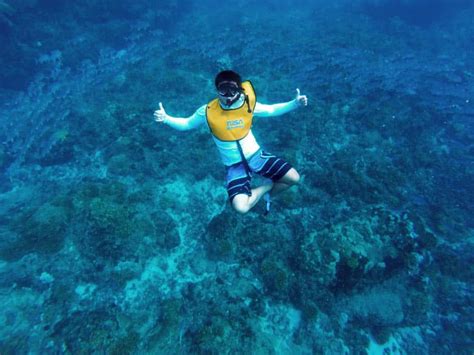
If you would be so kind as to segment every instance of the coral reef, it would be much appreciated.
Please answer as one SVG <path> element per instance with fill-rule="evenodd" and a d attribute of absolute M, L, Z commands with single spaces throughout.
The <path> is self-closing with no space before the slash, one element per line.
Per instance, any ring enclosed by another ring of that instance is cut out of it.
<path fill-rule="evenodd" d="M 290 2 L 214 1 L 192 2 L 179 0 L 151 6 L 149 2 L 89 1 L 72 4 L 49 0 L 23 0 L 10 4 L 0 1 L 0 246 L 1 353 L 240 353 L 281 354 L 444 353 L 471 354 L 473 349 L 473 227 L 473 116 L 472 9 L 462 0 L 440 21 L 438 14 L 449 2 L 437 0 L 423 17 L 414 17 L 412 10 L 424 5 L 425 1 Z M 253 131 L 263 148 L 285 157 L 301 174 L 301 184 L 274 198 L 271 213 L 265 216 L 261 204 L 244 216 L 234 213 L 226 198 L 224 171 L 206 126 L 187 132 L 174 131 L 153 121 L 153 111 L 161 101 L 172 116 L 185 117 L 214 97 L 213 77 L 218 70 L 231 67 L 253 81 L 262 104 L 292 100 L 296 86 L 311 99 L 309 106 L 281 117 L 255 119 Z"/>

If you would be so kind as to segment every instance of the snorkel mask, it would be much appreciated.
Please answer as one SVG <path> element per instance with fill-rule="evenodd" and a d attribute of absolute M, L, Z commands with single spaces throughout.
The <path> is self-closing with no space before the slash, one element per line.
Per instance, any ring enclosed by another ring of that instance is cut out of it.
<path fill-rule="evenodd" d="M 231 106 L 233 103 L 237 101 L 240 96 L 240 94 L 242 91 L 241 87 L 235 82 L 231 81 L 222 81 L 217 87 L 217 91 L 219 96 L 224 99 L 227 106 Z"/>

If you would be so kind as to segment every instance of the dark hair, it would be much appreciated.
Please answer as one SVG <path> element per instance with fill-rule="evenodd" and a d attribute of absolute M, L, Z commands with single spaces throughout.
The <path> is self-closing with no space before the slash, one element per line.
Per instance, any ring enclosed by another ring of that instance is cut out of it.
<path fill-rule="evenodd" d="M 242 82 L 241 78 L 239 74 L 231 70 L 225 70 L 218 73 L 215 79 L 215 83 L 216 89 L 220 83 L 224 81 L 229 81 L 236 82 L 240 88 Z"/>

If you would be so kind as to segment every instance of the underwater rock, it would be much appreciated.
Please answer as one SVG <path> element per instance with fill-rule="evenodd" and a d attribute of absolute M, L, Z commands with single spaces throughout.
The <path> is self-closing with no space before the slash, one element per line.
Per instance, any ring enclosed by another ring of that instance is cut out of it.
<path fill-rule="evenodd" d="M 68 351 L 73 353 L 84 352 L 93 352 L 110 350 L 116 348 L 117 344 L 121 344 L 122 338 L 111 337 L 110 334 L 119 334 L 119 324 L 112 310 L 98 309 L 84 311 L 76 311 L 66 316 L 60 321 L 53 326 L 52 339 L 63 345 L 63 351 Z"/>
<path fill-rule="evenodd" d="M 139 277 L 139 276 L 143 270 L 142 266 L 140 264 L 130 261 L 122 261 L 117 264 L 114 268 L 112 274 L 117 281 L 118 285 L 125 286 L 126 282 L 135 278 Z"/>
<path fill-rule="evenodd" d="M 81 222 L 76 225 L 83 232 L 75 234 L 74 239 L 80 253 L 95 262 L 101 263 L 110 261 L 117 262 L 123 259 L 131 258 L 139 252 L 137 242 L 133 217 L 135 213 L 133 206 L 127 203 L 126 192 L 126 186 L 118 183 L 111 183 L 109 184 L 85 184 L 76 192 L 73 200 L 77 216 L 80 216 Z"/>
<path fill-rule="evenodd" d="M 37 161 L 42 166 L 47 166 L 65 164 L 71 161 L 74 157 L 74 146 L 77 142 L 76 143 L 67 129 L 61 129 L 53 133 L 49 147 L 40 153 L 35 151 L 28 157 L 27 162 L 32 161 Z M 46 141 L 50 140 L 45 138 L 44 140 Z"/>
<path fill-rule="evenodd" d="M 393 326 L 400 324 L 404 319 L 403 303 L 400 295 L 394 292 L 380 288 L 372 288 L 360 294 L 357 294 L 347 299 L 344 303 L 343 307 L 352 319 L 361 324 L 374 327 Z"/>
<path fill-rule="evenodd" d="M 68 210 L 63 207 L 54 205 L 50 203 L 46 203 L 35 209 L 27 211 L 15 218 L 10 225 L 11 230 L 17 233 L 17 237 L 1 248 L 0 256 L 6 260 L 16 260 L 29 253 L 52 254 L 56 253 L 63 247 L 64 243 L 66 229 L 69 218 Z"/>
<path fill-rule="evenodd" d="M 177 227 L 177 223 L 166 213 L 162 213 L 154 219 L 155 235 L 157 245 L 162 248 L 168 250 L 172 249 L 179 246 L 181 242 L 179 233 Z"/>
<path fill-rule="evenodd" d="M 239 222 L 234 212 L 229 208 L 227 208 L 219 214 L 212 218 L 208 225 L 204 238 L 207 252 L 208 252 L 208 256 L 211 260 L 220 259 L 224 259 L 228 260 L 233 256 L 235 249 L 235 244 L 234 231 L 235 227 Z"/>
<path fill-rule="evenodd" d="M 288 268 L 283 261 L 272 256 L 269 256 L 263 260 L 260 266 L 260 272 L 268 292 L 271 294 L 277 295 L 279 297 L 283 297 L 289 293 L 289 289 L 291 285 L 290 277 Z"/>

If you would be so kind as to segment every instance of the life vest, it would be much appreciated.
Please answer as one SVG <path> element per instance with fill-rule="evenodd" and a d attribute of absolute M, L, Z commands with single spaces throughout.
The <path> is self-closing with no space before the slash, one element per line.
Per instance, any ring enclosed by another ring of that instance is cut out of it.
<path fill-rule="evenodd" d="M 253 117 L 253 113 L 256 103 L 256 96 L 254 88 L 250 81 L 246 81 L 242 83 L 243 90 L 242 94 L 246 96 L 244 103 L 241 107 L 233 109 L 228 109 L 222 108 L 218 98 L 214 99 L 207 105 L 206 112 L 206 118 L 212 134 L 218 139 L 222 141 L 237 141 L 245 137 L 251 129 Z"/>

